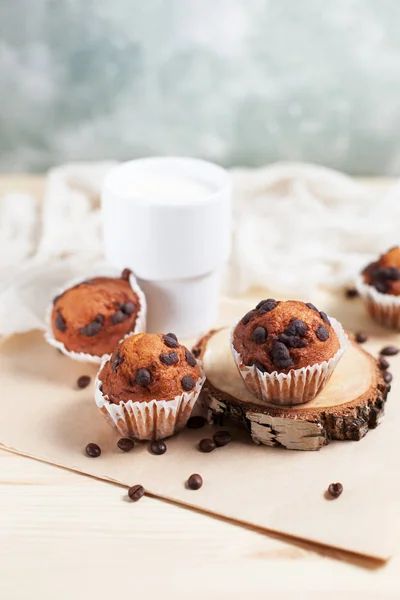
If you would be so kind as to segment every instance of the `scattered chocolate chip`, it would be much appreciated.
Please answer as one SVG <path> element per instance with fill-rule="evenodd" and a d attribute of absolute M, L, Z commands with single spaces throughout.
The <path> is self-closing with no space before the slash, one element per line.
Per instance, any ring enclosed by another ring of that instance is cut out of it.
<path fill-rule="evenodd" d="M 91 379 L 90 376 L 84 375 L 82 376 L 80 376 L 77 380 L 77 386 L 78 388 L 83 389 L 87 387 L 90 383 Z"/>
<path fill-rule="evenodd" d="M 172 337 L 168 334 L 163 336 L 163 340 L 166 346 L 170 347 L 171 348 L 178 348 L 179 346 L 179 344 L 175 338 L 175 337 L 176 336 Z"/>
<path fill-rule="evenodd" d="M 176 352 L 172 352 L 168 354 L 161 354 L 160 357 L 160 361 L 164 364 L 169 366 L 177 363 L 179 360 L 178 354 Z"/>
<path fill-rule="evenodd" d="M 289 352 L 288 348 L 281 342 L 274 340 L 273 344 L 270 352 L 272 361 L 275 366 L 280 369 L 286 369 L 290 367 L 294 364 Z"/>
<path fill-rule="evenodd" d="M 328 330 L 325 326 L 321 325 L 320 324 L 315 333 L 319 340 L 324 342 L 328 340 L 330 335 Z"/>
<path fill-rule="evenodd" d="M 201 488 L 203 484 L 203 480 L 200 474 L 192 474 L 188 479 L 187 483 L 187 487 L 192 490 L 197 490 Z"/>
<path fill-rule="evenodd" d="M 260 301 L 255 308 L 255 310 L 258 310 L 266 301 L 267 303 L 267 299 L 264 299 Z"/>
<path fill-rule="evenodd" d="M 255 366 L 260 372 L 264 373 L 268 371 L 268 370 L 265 365 L 264 365 L 260 362 L 256 360 L 254 360 L 250 366 Z"/>
<path fill-rule="evenodd" d="M 135 305 L 131 302 L 127 302 L 123 304 L 122 304 L 120 308 L 120 310 L 128 316 L 134 313 L 135 309 Z"/>
<path fill-rule="evenodd" d="M 94 322 L 98 323 L 102 325 L 104 324 L 105 318 L 104 316 L 99 314 L 94 318 Z"/>
<path fill-rule="evenodd" d="M 197 429 L 201 428 L 205 426 L 207 422 L 206 418 L 200 415 L 194 415 L 196 416 L 191 416 L 188 421 L 186 426 L 190 429 Z"/>
<path fill-rule="evenodd" d="M 85 449 L 86 454 L 87 456 L 92 458 L 99 457 L 101 453 L 101 448 L 95 443 L 88 443 Z"/>
<path fill-rule="evenodd" d="M 241 321 L 243 325 L 244 325 L 248 324 L 252 317 L 254 316 L 255 312 L 256 311 L 252 310 L 245 314 Z"/>
<path fill-rule="evenodd" d="M 307 305 L 306 306 L 311 309 L 315 311 L 319 314 L 319 310 L 317 309 L 315 305 L 310 302 L 305 304 Z"/>
<path fill-rule="evenodd" d="M 118 448 L 124 452 L 128 452 L 132 450 L 133 450 L 134 446 L 135 445 L 133 440 L 129 438 L 121 438 L 117 443 Z"/>
<path fill-rule="evenodd" d="M 322 311 L 320 311 L 319 314 L 322 319 L 326 324 L 330 325 L 330 321 L 326 313 Z"/>
<path fill-rule="evenodd" d="M 137 370 L 135 377 L 135 382 L 142 387 L 146 387 L 150 385 L 152 381 L 152 377 L 150 371 L 144 368 L 141 368 Z"/>
<path fill-rule="evenodd" d="M 368 339 L 368 335 L 364 332 L 356 332 L 355 337 L 356 342 L 360 344 L 365 343 Z"/>
<path fill-rule="evenodd" d="M 284 334 L 288 336 L 295 336 L 304 337 L 306 334 L 308 330 L 308 326 L 302 321 L 298 319 L 294 318 L 292 318 L 288 327 L 285 329 Z"/>
<path fill-rule="evenodd" d="M 92 337 L 98 334 L 100 331 L 102 327 L 102 323 L 99 321 L 93 320 L 92 322 L 80 329 L 80 333 L 85 336 L 88 337 Z"/>
<path fill-rule="evenodd" d="M 177 336 L 173 333 L 167 333 L 166 335 L 167 337 L 172 338 L 176 341 L 178 341 L 178 340 Z"/>
<path fill-rule="evenodd" d="M 186 376 L 185 375 L 181 381 L 182 387 L 185 391 L 189 391 L 193 389 L 195 386 L 195 381 L 193 377 L 189 375 Z"/>
<path fill-rule="evenodd" d="M 55 325 L 58 330 L 62 332 L 65 332 L 67 328 L 66 325 L 66 323 L 59 309 L 57 312 L 57 315 L 55 321 Z"/>
<path fill-rule="evenodd" d="M 398 354 L 399 350 L 397 347 L 393 346 L 388 346 L 381 349 L 380 354 L 386 356 L 393 356 Z"/>
<path fill-rule="evenodd" d="M 334 498 L 336 498 L 340 496 L 343 491 L 343 485 L 340 483 L 331 483 L 328 488 L 328 494 Z"/>
<path fill-rule="evenodd" d="M 218 431 L 213 435 L 213 439 L 217 447 L 221 447 L 227 445 L 232 439 L 230 432 L 226 431 Z"/>
<path fill-rule="evenodd" d="M 258 313 L 260 314 L 264 314 L 271 311 L 276 308 L 277 304 L 276 300 L 270 298 L 270 299 L 265 300 L 261 305 L 257 305 L 258 307 Z"/>
<path fill-rule="evenodd" d="M 378 360 L 379 367 L 381 370 L 385 370 L 389 368 L 390 367 L 390 363 L 382 356 L 380 356 Z"/>
<path fill-rule="evenodd" d="M 302 348 L 306 347 L 307 343 L 307 341 L 303 338 L 301 338 L 297 336 L 293 336 L 284 334 L 280 334 L 278 338 L 278 341 L 284 344 L 285 344 L 286 347 L 291 348 Z"/>
<path fill-rule="evenodd" d="M 189 365 L 189 366 L 193 367 L 197 366 L 197 362 L 195 358 L 189 350 L 185 349 L 185 357 L 186 361 Z"/>
<path fill-rule="evenodd" d="M 124 363 L 124 358 L 120 355 L 118 349 L 114 354 L 112 361 L 112 371 L 115 372 L 116 372 L 119 366 Z"/>
<path fill-rule="evenodd" d="M 392 373 L 386 372 L 383 377 L 384 381 L 387 383 L 391 383 L 391 382 L 393 379 Z"/>
<path fill-rule="evenodd" d="M 118 324 L 126 320 L 128 316 L 128 315 L 123 312 L 122 310 L 118 310 L 112 315 L 110 320 L 113 325 Z"/>
<path fill-rule="evenodd" d="M 353 287 L 354 288 L 347 288 L 345 291 L 345 295 L 348 299 L 352 299 L 359 296 L 357 289 Z"/>
<path fill-rule="evenodd" d="M 141 485 L 133 485 L 135 486 L 131 486 L 128 490 L 128 495 L 131 500 L 135 502 L 141 499 L 145 492 L 144 487 Z"/>
<path fill-rule="evenodd" d="M 156 455 L 160 455 L 164 454 L 167 450 L 167 447 L 164 441 L 160 440 L 155 440 L 157 441 L 153 441 L 150 445 L 150 450 L 152 454 Z"/>
<path fill-rule="evenodd" d="M 198 446 L 199 450 L 200 451 L 204 453 L 208 453 L 212 451 L 216 448 L 216 446 L 215 442 L 211 439 L 205 438 L 200 441 Z"/>
<path fill-rule="evenodd" d="M 372 282 L 372 284 L 379 293 L 386 294 L 388 290 L 388 285 L 386 282 L 382 281 L 375 281 L 377 282 Z"/>
<path fill-rule="evenodd" d="M 131 273 L 132 275 L 132 270 L 128 268 L 125 268 L 122 272 L 121 274 L 121 278 L 127 280 L 129 280 Z"/>
<path fill-rule="evenodd" d="M 259 345 L 264 343 L 267 339 L 268 334 L 266 329 L 260 326 L 255 328 L 252 334 L 252 339 L 255 343 Z"/>

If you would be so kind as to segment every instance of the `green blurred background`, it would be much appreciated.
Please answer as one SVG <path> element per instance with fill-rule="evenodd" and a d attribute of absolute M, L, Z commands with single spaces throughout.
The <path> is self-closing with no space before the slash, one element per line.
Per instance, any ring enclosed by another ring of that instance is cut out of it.
<path fill-rule="evenodd" d="M 0 171 L 40 171 L 64 161 L 112 158 L 124 159 L 152 154 L 179 154 L 205 157 L 226 165 L 259 165 L 278 160 L 304 160 L 324 164 L 354 174 L 397 174 L 400 170 L 400 1 L 390 0 L 124 0 L 0 0 Z"/>

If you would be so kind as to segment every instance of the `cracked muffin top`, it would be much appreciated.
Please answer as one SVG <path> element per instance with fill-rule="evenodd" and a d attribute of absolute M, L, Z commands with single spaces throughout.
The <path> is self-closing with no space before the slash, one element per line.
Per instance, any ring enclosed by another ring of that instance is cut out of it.
<path fill-rule="evenodd" d="M 371 263 L 363 270 L 362 275 L 365 283 L 374 287 L 379 292 L 383 294 L 396 295 L 396 296 L 400 295 L 400 246 L 395 246 L 382 255 L 375 261 Z"/>
<path fill-rule="evenodd" d="M 242 318 L 235 328 L 232 341 L 234 349 L 239 353 L 242 363 L 247 366 L 255 365 L 262 372 L 279 372 L 287 374 L 290 370 L 297 369 L 330 360 L 339 349 L 340 345 L 338 337 L 325 313 L 317 309 L 313 304 L 296 301 L 277 301 L 273 299 L 263 300 Z"/>
<path fill-rule="evenodd" d="M 119 341 L 128 333 L 134 330 L 140 306 L 139 298 L 130 285 L 129 278 L 130 272 L 126 269 L 120 278 L 98 277 L 84 281 L 68 289 L 54 299 L 51 320 L 52 329 L 55 339 L 63 343 L 67 350 L 99 356 L 111 353 Z"/>
<path fill-rule="evenodd" d="M 112 403 L 117 404 L 131 400 L 139 402 L 154 400 L 171 400 L 185 392 L 191 392 L 195 387 L 201 375 L 196 359 L 186 347 L 180 344 L 174 334 L 155 334 L 140 333 L 131 336 L 122 341 L 116 349 L 112 356 L 105 364 L 99 375 L 103 395 Z"/>

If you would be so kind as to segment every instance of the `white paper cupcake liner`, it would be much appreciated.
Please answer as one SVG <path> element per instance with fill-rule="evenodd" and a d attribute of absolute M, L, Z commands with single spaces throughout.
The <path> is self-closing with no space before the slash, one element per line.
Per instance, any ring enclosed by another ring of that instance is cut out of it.
<path fill-rule="evenodd" d="M 53 307 L 52 301 L 46 309 L 45 322 L 45 330 L 44 335 L 47 342 L 55 348 L 59 350 L 65 355 L 76 361 L 87 363 L 99 364 L 110 355 L 106 354 L 100 356 L 81 352 L 69 351 L 62 342 L 58 341 L 54 336 L 52 328 L 51 319 Z M 127 333 L 123 338 L 124 339 L 135 333 L 142 333 L 146 331 L 146 321 L 147 305 L 145 296 L 138 284 L 135 277 L 132 273 L 129 278 L 129 282 L 133 291 L 137 294 L 139 301 L 140 309 L 137 315 L 133 330 Z M 75 278 L 65 283 L 63 287 L 56 292 L 53 297 L 60 295 L 70 288 L 82 282 L 86 279 L 82 276 Z M 113 269 L 113 274 L 108 274 L 103 272 L 96 276 L 103 276 L 118 277 Z M 95 277 L 92 274 L 91 278 Z"/>
<path fill-rule="evenodd" d="M 377 291 L 376 288 L 365 283 L 362 276 L 358 276 L 356 280 L 356 288 L 364 302 L 364 303 L 369 314 L 375 321 L 384 326 L 396 330 L 400 330 L 400 297 L 388 294 L 383 294 Z"/>
<path fill-rule="evenodd" d="M 291 371 L 287 374 L 275 372 L 269 373 L 263 373 L 254 366 L 247 366 L 242 363 L 240 355 L 233 346 L 233 335 L 237 322 L 232 329 L 230 343 L 233 358 L 246 386 L 252 394 L 265 403 L 286 406 L 302 404 L 312 400 L 326 384 L 349 345 L 349 340 L 340 323 L 333 318 L 329 317 L 332 326 L 339 339 L 340 348 L 330 360 Z"/>
<path fill-rule="evenodd" d="M 197 361 L 202 376 L 197 380 L 194 390 L 190 392 L 185 392 L 171 400 L 153 400 L 145 402 L 139 402 L 132 400 L 118 404 L 111 403 L 103 393 L 101 388 L 100 373 L 108 358 L 103 360 L 95 381 L 95 401 L 98 408 L 109 423 L 124 437 L 130 437 L 141 440 L 147 440 L 164 439 L 170 437 L 185 427 L 205 382 L 205 376 L 201 361 Z"/>

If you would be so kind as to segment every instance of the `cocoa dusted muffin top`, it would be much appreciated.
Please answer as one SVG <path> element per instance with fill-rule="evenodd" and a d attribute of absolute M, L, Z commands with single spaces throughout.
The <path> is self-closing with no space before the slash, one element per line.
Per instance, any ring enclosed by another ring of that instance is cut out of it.
<path fill-rule="evenodd" d="M 299 301 L 277 301 L 273 299 L 268 299 L 260 302 L 255 309 L 247 313 L 238 323 L 233 333 L 233 346 L 239 354 L 244 365 L 249 366 L 255 365 L 260 371 L 270 373 L 277 371 L 287 374 L 290 370 L 297 369 L 329 360 L 340 348 L 339 340 L 326 314 L 318 309 L 311 303 L 306 304 Z"/>
<path fill-rule="evenodd" d="M 51 318 L 53 334 L 57 341 L 62 342 L 68 351 L 81 352 L 97 356 L 111 353 L 117 343 L 128 333 L 134 330 L 140 304 L 137 294 L 133 291 L 129 282 L 129 271 L 125 270 L 120 278 L 98 277 L 80 283 L 68 289 L 53 300 L 53 308 Z"/>
<path fill-rule="evenodd" d="M 140 402 L 154 400 L 171 400 L 185 392 L 191 392 L 195 387 L 196 383 L 201 376 L 200 370 L 196 360 L 186 347 L 180 344 L 174 334 L 155 334 L 140 333 L 131 336 L 122 341 L 102 369 L 99 376 L 101 382 L 103 395 L 107 397 L 110 402 L 117 404 L 131 400 Z"/>
<path fill-rule="evenodd" d="M 380 256 L 378 260 L 371 263 L 364 269 L 362 273 L 365 283 L 376 288 L 377 291 L 383 294 L 396 295 L 396 296 L 400 295 L 400 246 L 395 246 Z"/>

